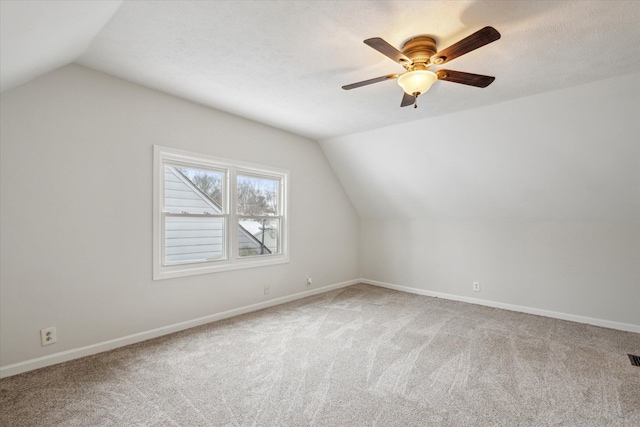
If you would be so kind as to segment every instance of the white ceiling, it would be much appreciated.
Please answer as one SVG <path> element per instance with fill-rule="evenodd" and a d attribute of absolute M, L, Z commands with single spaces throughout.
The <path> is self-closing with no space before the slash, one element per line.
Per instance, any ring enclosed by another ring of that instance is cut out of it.
<path fill-rule="evenodd" d="M 451 221 L 521 221 L 530 222 L 565 221 L 640 223 L 640 72 L 490 106 L 320 141 L 322 148 L 360 217 L 371 218 Z M 412 137 L 399 138 L 403 133 Z"/>
<path fill-rule="evenodd" d="M 473 108 L 629 73 L 640 71 L 640 1 L 627 1 L 205 1 L 1 1 L 1 83 L 3 91 L 70 62 L 74 62 L 190 100 L 316 139 L 322 139 Z M 401 71 L 401 67 L 361 42 L 377 35 L 398 48 L 407 39 L 419 34 L 434 35 L 441 49 L 489 24 L 502 33 L 502 39 L 447 64 L 445 68 L 496 76 L 496 81 L 485 90 L 441 81 L 422 97 L 419 109 L 399 108 L 402 92 L 395 82 L 391 81 L 343 92 L 342 85 Z"/>
<path fill-rule="evenodd" d="M 92 40 L 114 14 L 122 1 L 4 1 L 0 1 L 0 90 L 4 91 L 24 83 L 36 77 L 73 62 L 87 50 Z"/>

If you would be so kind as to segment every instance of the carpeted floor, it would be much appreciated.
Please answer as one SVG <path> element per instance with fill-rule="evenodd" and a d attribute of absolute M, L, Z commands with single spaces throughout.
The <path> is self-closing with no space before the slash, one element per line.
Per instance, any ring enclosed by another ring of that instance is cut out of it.
<path fill-rule="evenodd" d="M 640 354 L 640 335 L 519 313 L 393 291 L 368 285 L 356 285 L 108 352 L 0 380 L 0 426 L 444 426 L 640 426 L 640 367 L 631 366 L 627 353 Z"/>

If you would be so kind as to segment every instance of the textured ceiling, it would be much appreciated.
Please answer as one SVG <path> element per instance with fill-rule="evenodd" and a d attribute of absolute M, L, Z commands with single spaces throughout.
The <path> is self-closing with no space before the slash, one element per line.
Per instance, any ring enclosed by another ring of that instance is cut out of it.
<path fill-rule="evenodd" d="M 5 84 L 5 70 L 16 69 L 17 55 L 5 56 L 6 47 L 18 52 L 26 48 L 14 34 L 21 29 L 6 30 L 5 12 L 22 13 L 21 22 L 32 32 L 27 44 L 52 38 L 62 41 L 46 53 L 60 62 L 71 61 L 187 99 L 309 137 L 320 139 L 436 116 L 629 73 L 640 71 L 640 1 L 410 1 L 124 1 L 105 26 L 96 16 L 110 16 L 103 2 L 36 2 L 40 6 L 13 12 L 2 1 L 2 75 L 4 88 L 16 83 Z M 485 89 L 438 81 L 421 100 L 419 109 L 399 108 L 402 92 L 395 82 L 390 81 L 343 92 L 341 85 L 402 71 L 401 67 L 361 42 L 366 38 L 380 36 L 396 47 L 417 34 L 433 35 L 441 49 L 487 25 L 493 26 L 503 35 L 500 40 L 448 63 L 445 68 L 495 76 L 497 81 Z M 97 34 L 81 56 L 71 39 L 65 44 L 58 34 L 69 28 L 69 16 L 91 28 L 76 32 L 82 43 Z M 73 14 L 60 17 L 48 9 L 75 7 Z M 52 33 L 37 30 L 41 20 Z M 79 57 L 69 58 L 74 51 Z"/>

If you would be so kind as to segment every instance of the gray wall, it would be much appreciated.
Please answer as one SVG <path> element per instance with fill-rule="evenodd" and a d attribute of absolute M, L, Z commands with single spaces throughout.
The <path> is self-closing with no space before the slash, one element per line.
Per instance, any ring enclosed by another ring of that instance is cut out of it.
<path fill-rule="evenodd" d="M 404 124 L 321 141 L 321 145 L 361 217 L 360 273 L 365 279 L 463 298 L 470 298 L 595 319 L 632 325 L 640 331 L 640 74 L 632 74 L 449 115 L 427 118 Z M 482 292 L 472 292 L 472 281 L 481 281 Z M 422 102 L 438 102 L 427 93 Z"/>
<path fill-rule="evenodd" d="M 476 222 L 362 220 L 361 269 L 365 278 L 381 282 L 446 294 L 614 322 L 640 326 L 640 224 L 561 222 Z M 473 292 L 472 287 L 473 281 L 481 281 L 481 292 Z M 599 322 L 597 323 L 614 327 L 623 326 Z"/>
<path fill-rule="evenodd" d="M 310 275 L 314 280 L 313 289 L 359 278 L 358 261 L 359 221 L 356 213 L 316 142 L 184 101 L 73 64 L 1 94 L 1 207 L 0 363 L 5 366 L 138 333 L 309 290 L 305 278 Z M 290 170 L 290 264 L 156 281 L 152 280 L 152 146 L 156 144 Z M 47 347 L 40 346 L 39 328 L 57 326 L 58 343 Z M 262 293 L 265 283 L 272 287 L 269 296 Z"/>
<path fill-rule="evenodd" d="M 321 142 L 322 151 L 314 141 L 174 98 L 79 66 L 68 66 L 2 94 L 0 113 L 0 212 L 1 220 L 0 283 L 0 367 L 92 345 L 308 290 L 304 279 L 311 274 L 316 288 L 361 278 L 457 296 L 475 298 L 640 326 L 640 120 L 640 75 L 627 76 L 468 111 Z M 152 148 L 155 144 L 283 168 L 291 171 L 291 260 L 288 264 L 152 282 Z M 59 343 L 41 348 L 39 328 L 57 326 Z M 471 281 L 482 281 L 482 293 L 471 292 Z M 264 296 L 263 285 L 271 284 L 271 294 Z"/>

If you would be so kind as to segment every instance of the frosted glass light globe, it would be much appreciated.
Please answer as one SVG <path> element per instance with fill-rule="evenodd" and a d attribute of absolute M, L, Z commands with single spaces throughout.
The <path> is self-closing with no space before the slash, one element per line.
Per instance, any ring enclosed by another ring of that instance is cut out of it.
<path fill-rule="evenodd" d="M 403 74 L 397 79 L 398 83 L 407 94 L 412 95 L 425 93 L 437 79 L 436 73 L 428 70 L 414 70 Z"/>

